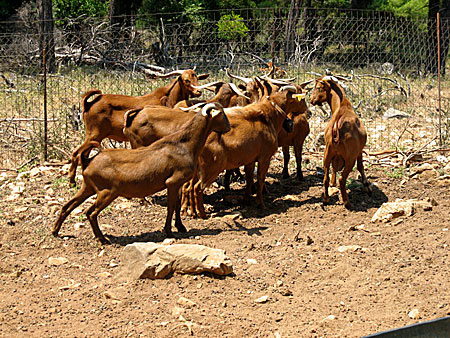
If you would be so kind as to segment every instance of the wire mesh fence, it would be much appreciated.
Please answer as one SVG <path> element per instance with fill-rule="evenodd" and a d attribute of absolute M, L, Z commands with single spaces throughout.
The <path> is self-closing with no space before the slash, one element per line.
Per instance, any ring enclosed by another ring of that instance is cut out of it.
<path fill-rule="evenodd" d="M 450 120 L 450 102 L 449 81 L 444 77 L 442 81 L 441 109 L 442 121 L 439 127 L 438 79 L 436 75 L 438 67 L 436 21 L 401 18 L 382 12 L 278 8 L 224 11 L 203 11 L 193 16 L 186 13 L 159 14 L 135 17 L 121 17 L 111 21 L 88 17 L 56 21 L 51 39 L 40 34 L 41 23 L 28 13 L 23 13 L 16 22 L 0 22 L 0 168 L 15 168 L 23 166 L 33 160 L 42 160 L 44 151 L 44 135 L 48 135 L 48 159 L 65 160 L 85 136 L 81 116 L 80 95 L 89 89 L 98 88 L 104 93 L 142 95 L 170 81 L 150 79 L 148 73 L 196 67 L 197 72 L 210 72 L 210 80 L 227 79 L 224 69 L 249 77 L 264 74 L 270 61 L 280 67 L 277 76 L 284 78 L 294 76 L 301 82 L 329 72 L 351 78 L 346 90 L 356 110 L 366 125 L 369 135 L 368 150 L 387 148 L 410 149 L 435 149 L 449 144 Z M 327 115 L 316 109 L 310 119 L 311 133 L 306 142 L 306 149 L 318 150 L 317 137 L 324 128 Z M 449 41 L 449 19 L 441 21 L 441 66 L 444 75 Z M 46 49 L 46 74 L 44 78 L 43 49 Z M 44 107 L 46 107 L 48 130 L 44 129 Z M 43 40 L 50 41 L 51 45 L 42 44 Z"/>

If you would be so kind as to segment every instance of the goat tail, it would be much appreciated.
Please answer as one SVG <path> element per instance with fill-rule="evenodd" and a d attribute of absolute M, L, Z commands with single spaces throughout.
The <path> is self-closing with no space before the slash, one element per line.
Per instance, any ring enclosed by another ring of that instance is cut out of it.
<path fill-rule="evenodd" d="M 341 129 L 343 124 L 342 117 L 341 115 L 341 117 L 336 119 L 334 122 L 332 129 L 332 139 L 333 143 L 339 143 L 340 135 L 340 129 Z"/>
<path fill-rule="evenodd" d="M 101 95 L 102 93 L 100 90 L 96 89 L 85 92 L 82 96 L 82 103 L 83 113 L 87 113 L 94 102 L 96 102 L 96 100 L 95 100 L 88 102 L 88 99 L 92 97 L 94 95 Z"/>
<path fill-rule="evenodd" d="M 85 170 L 86 168 L 92 160 L 96 155 L 89 157 L 90 152 L 93 148 L 97 148 L 101 151 L 101 146 L 99 142 L 97 141 L 91 141 L 85 145 L 82 149 L 80 149 L 78 157 L 79 157 L 81 162 L 82 168 L 82 170 Z"/>
<path fill-rule="evenodd" d="M 124 117 L 124 124 L 123 128 L 129 128 L 131 125 L 134 119 L 137 115 L 143 108 L 134 108 L 136 109 L 131 109 L 125 112 Z"/>

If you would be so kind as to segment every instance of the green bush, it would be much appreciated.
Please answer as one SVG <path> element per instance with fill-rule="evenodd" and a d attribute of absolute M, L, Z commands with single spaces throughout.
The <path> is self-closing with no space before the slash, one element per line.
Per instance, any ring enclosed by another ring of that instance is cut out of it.
<path fill-rule="evenodd" d="M 109 1 L 101 0 L 53 0 L 53 11 L 55 19 L 57 24 L 64 24 L 66 18 L 76 18 L 82 15 L 100 17 L 108 15 L 109 5 Z"/>
<path fill-rule="evenodd" d="M 222 16 L 221 17 L 217 24 L 218 28 L 218 36 L 223 39 L 230 40 L 235 40 L 235 39 L 247 36 L 248 32 L 248 28 L 243 21 L 243 18 L 239 14 L 235 14 L 232 12 L 231 14 L 227 14 Z"/>

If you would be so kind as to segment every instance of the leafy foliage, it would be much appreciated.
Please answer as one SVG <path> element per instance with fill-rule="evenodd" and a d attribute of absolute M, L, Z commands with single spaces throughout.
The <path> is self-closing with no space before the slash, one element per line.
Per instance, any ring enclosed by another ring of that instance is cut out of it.
<path fill-rule="evenodd" d="M 109 1 L 101 0 L 53 0 L 53 12 L 57 23 L 62 23 L 68 18 L 74 18 L 78 17 L 82 15 L 91 16 L 95 16 L 99 17 L 107 15 L 109 7 Z"/>
<path fill-rule="evenodd" d="M 217 24 L 218 28 L 218 36 L 223 39 L 230 40 L 234 40 L 241 37 L 245 37 L 248 33 L 248 28 L 243 21 L 241 16 L 232 12 L 231 14 L 227 14 L 222 16 L 221 17 Z"/>

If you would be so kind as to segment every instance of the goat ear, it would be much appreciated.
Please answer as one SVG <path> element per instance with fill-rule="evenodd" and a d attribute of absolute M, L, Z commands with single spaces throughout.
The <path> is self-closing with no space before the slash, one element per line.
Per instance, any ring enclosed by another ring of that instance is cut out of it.
<path fill-rule="evenodd" d="M 201 74 L 197 76 L 198 80 L 203 80 L 209 77 L 210 74 L 209 73 L 207 74 Z"/>
<path fill-rule="evenodd" d="M 168 99 L 168 97 L 167 96 L 163 96 L 162 98 L 161 96 L 160 102 L 162 106 L 166 106 Z"/>

